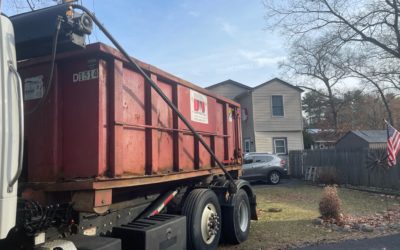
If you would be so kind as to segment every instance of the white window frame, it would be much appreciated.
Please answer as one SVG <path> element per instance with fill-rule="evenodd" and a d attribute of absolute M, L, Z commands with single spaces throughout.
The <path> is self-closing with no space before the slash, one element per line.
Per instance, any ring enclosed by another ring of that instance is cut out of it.
<path fill-rule="evenodd" d="M 287 138 L 283 137 L 278 137 L 280 138 L 273 138 L 273 149 L 275 154 L 284 155 L 286 155 L 288 150 L 287 147 Z M 277 153 L 276 146 L 277 148 L 276 143 L 276 141 L 283 141 L 284 143 L 284 148 L 285 152 L 283 153 Z"/>
<path fill-rule="evenodd" d="M 249 139 L 245 139 L 244 142 L 244 152 L 245 150 L 244 154 L 245 153 L 251 152 L 251 140 Z M 247 149 L 247 143 L 248 145 L 248 152 Z"/>
<path fill-rule="evenodd" d="M 284 99 L 284 96 L 282 95 L 271 95 L 271 113 L 272 117 L 284 117 L 285 115 Z M 280 96 L 282 99 L 282 105 L 283 111 L 283 115 L 274 115 L 273 102 L 273 97 L 276 96 Z"/>

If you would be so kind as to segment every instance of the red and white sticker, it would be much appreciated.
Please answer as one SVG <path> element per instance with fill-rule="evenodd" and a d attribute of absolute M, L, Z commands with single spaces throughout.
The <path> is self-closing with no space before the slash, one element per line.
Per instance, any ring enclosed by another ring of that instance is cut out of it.
<path fill-rule="evenodd" d="M 190 90 L 190 98 L 191 116 L 191 120 L 197 122 L 201 123 L 208 124 L 208 107 L 207 96 L 204 95 L 197 92 L 193 90 Z"/>

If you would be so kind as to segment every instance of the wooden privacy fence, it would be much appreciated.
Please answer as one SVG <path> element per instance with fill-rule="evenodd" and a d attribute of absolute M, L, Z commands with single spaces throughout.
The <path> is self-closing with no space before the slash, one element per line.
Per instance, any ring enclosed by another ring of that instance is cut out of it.
<path fill-rule="evenodd" d="M 373 149 L 363 149 L 341 150 L 332 149 L 310 150 L 297 150 L 289 152 L 289 173 L 292 177 L 299 178 L 303 178 L 308 168 L 315 167 L 321 171 L 328 168 L 334 169 L 337 179 L 343 184 L 348 184 L 356 186 L 363 186 L 385 188 L 395 189 L 400 190 L 400 164 L 388 169 L 373 163 L 376 160 L 382 159 L 386 149 L 384 148 L 375 148 Z"/>

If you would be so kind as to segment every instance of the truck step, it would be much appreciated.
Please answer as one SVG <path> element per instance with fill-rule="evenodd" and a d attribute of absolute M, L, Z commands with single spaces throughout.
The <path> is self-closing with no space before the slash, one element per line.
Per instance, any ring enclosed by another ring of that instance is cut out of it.
<path fill-rule="evenodd" d="M 35 250 L 53 250 L 57 249 L 70 250 L 121 250 L 121 240 L 119 239 L 107 237 L 91 236 L 78 235 L 74 235 L 64 239 L 50 241 L 43 244 L 35 248 Z"/>
<path fill-rule="evenodd" d="M 77 249 L 78 250 L 121 250 L 122 248 L 121 244 L 121 240 L 119 239 L 109 237 L 91 236 L 75 235 L 70 238 L 71 241 L 73 241 Z"/>

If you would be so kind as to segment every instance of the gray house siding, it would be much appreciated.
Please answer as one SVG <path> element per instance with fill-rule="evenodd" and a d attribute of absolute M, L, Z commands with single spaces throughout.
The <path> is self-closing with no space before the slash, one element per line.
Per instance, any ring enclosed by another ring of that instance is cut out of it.
<path fill-rule="evenodd" d="M 242 110 L 246 109 L 248 117 L 242 120 L 243 151 L 245 152 L 246 148 L 246 142 L 250 142 L 250 152 L 274 152 L 274 138 L 282 143 L 282 138 L 286 144 L 286 154 L 291 150 L 304 149 L 303 137 L 302 133 L 303 127 L 303 123 L 301 107 L 301 94 L 302 90 L 276 78 L 272 80 L 253 88 L 248 87 L 239 83 L 229 80 L 211 86 L 207 88 L 217 94 L 234 100 L 240 103 Z M 272 95 L 283 96 L 283 116 L 274 116 L 272 110 Z"/>
<path fill-rule="evenodd" d="M 212 91 L 218 95 L 220 95 L 228 98 L 234 100 L 235 97 L 241 94 L 246 91 L 248 90 L 246 89 L 241 87 L 233 84 L 220 84 L 222 85 L 211 86 L 207 88 L 208 90 Z"/>
<path fill-rule="evenodd" d="M 301 93 L 298 91 L 277 81 L 275 81 L 255 89 L 253 93 L 254 112 L 255 122 L 254 126 L 256 131 L 302 131 L 303 125 L 303 121 L 301 113 Z M 272 115 L 272 95 L 283 95 L 284 113 L 284 117 L 276 117 Z"/>
<path fill-rule="evenodd" d="M 301 132 L 293 131 L 287 132 L 289 131 L 271 132 L 260 132 L 256 131 L 255 133 L 256 143 L 255 141 L 257 152 L 266 152 L 275 153 L 274 148 L 273 139 L 276 138 L 285 138 L 287 143 L 286 147 L 288 151 L 293 150 L 300 150 L 304 149 L 303 136 Z"/>
<path fill-rule="evenodd" d="M 255 152 L 256 150 L 256 146 L 254 130 L 254 125 L 253 106 L 252 97 L 251 93 L 246 93 L 235 99 L 237 101 L 241 104 L 242 114 L 242 131 L 243 145 L 243 149 L 245 149 L 245 142 L 246 140 L 250 140 L 250 152 Z M 244 119 L 244 110 L 247 110 L 247 119 Z"/>

